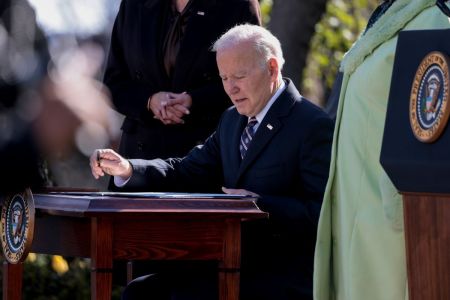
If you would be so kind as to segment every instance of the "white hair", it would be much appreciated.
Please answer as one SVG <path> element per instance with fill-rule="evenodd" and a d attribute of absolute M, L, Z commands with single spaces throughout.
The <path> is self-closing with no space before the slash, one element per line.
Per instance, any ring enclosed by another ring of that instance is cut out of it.
<path fill-rule="evenodd" d="M 244 42 L 249 42 L 254 48 L 260 54 L 264 64 L 271 58 L 273 57 L 277 60 L 280 72 L 285 62 L 283 55 L 280 42 L 270 31 L 260 26 L 248 24 L 244 24 L 242 25 L 238 25 L 230 29 L 219 38 L 212 46 L 212 51 L 217 52 L 223 50 L 232 48 Z"/>

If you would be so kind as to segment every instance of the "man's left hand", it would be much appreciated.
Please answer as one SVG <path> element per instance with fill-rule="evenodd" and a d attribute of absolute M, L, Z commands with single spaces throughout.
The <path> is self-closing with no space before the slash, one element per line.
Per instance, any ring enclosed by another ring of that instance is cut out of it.
<path fill-rule="evenodd" d="M 226 194 L 231 194 L 244 195 L 248 196 L 259 197 L 259 195 L 253 192 L 243 189 L 231 189 L 223 187 L 222 186 L 222 191 Z"/>

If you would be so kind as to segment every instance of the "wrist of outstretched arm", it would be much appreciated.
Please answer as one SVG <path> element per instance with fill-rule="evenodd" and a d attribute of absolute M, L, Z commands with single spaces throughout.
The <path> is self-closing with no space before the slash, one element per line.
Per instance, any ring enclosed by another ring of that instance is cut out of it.
<path fill-rule="evenodd" d="M 132 176 L 133 172 L 133 167 L 130 161 L 127 160 L 127 165 L 126 170 L 123 175 L 118 175 L 114 176 L 114 184 L 118 187 L 122 187 L 126 185 L 128 183 Z"/>

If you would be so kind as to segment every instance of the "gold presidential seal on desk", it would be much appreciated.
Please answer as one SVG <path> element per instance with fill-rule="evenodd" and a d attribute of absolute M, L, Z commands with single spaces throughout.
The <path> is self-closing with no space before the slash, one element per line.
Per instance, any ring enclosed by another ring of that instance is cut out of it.
<path fill-rule="evenodd" d="M 412 85 L 410 99 L 410 108 L 409 112 L 411 128 L 416 138 L 421 142 L 430 143 L 436 141 L 442 133 L 446 126 L 449 116 L 450 111 L 449 102 L 449 60 L 447 55 L 441 52 L 433 51 L 428 54 L 422 61 L 417 69 Z"/>
<path fill-rule="evenodd" d="M 4 197 L 2 205 L 1 216 L 1 243 L 4 256 L 9 263 L 14 264 L 24 261 L 30 250 L 34 232 L 35 211 L 34 202 L 31 191 L 27 188 L 24 192 L 18 193 L 12 193 Z"/>

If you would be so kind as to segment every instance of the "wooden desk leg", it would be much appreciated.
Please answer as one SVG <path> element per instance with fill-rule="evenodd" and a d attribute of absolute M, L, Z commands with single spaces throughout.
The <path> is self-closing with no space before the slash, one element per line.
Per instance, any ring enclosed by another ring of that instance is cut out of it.
<path fill-rule="evenodd" d="M 449 271 L 450 261 L 450 202 L 446 195 L 429 195 L 413 194 L 411 193 L 403 196 L 407 268 L 409 295 L 409 300 L 436 299 L 450 299 L 450 275 Z"/>
<path fill-rule="evenodd" d="M 92 218 L 91 235 L 91 300 L 111 300 L 112 278 L 112 223 L 110 219 L 104 218 Z"/>
<path fill-rule="evenodd" d="M 23 269 L 23 263 L 15 264 L 10 264 L 5 261 L 3 263 L 3 299 L 12 300 L 18 300 L 22 299 L 22 291 Z"/>
<path fill-rule="evenodd" d="M 224 258 L 219 267 L 219 300 L 238 300 L 239 298 L 240 265 L 241 259 L 241 221 L 237 219 L 226 220 L 226 226 L 224 244 Z"/>

